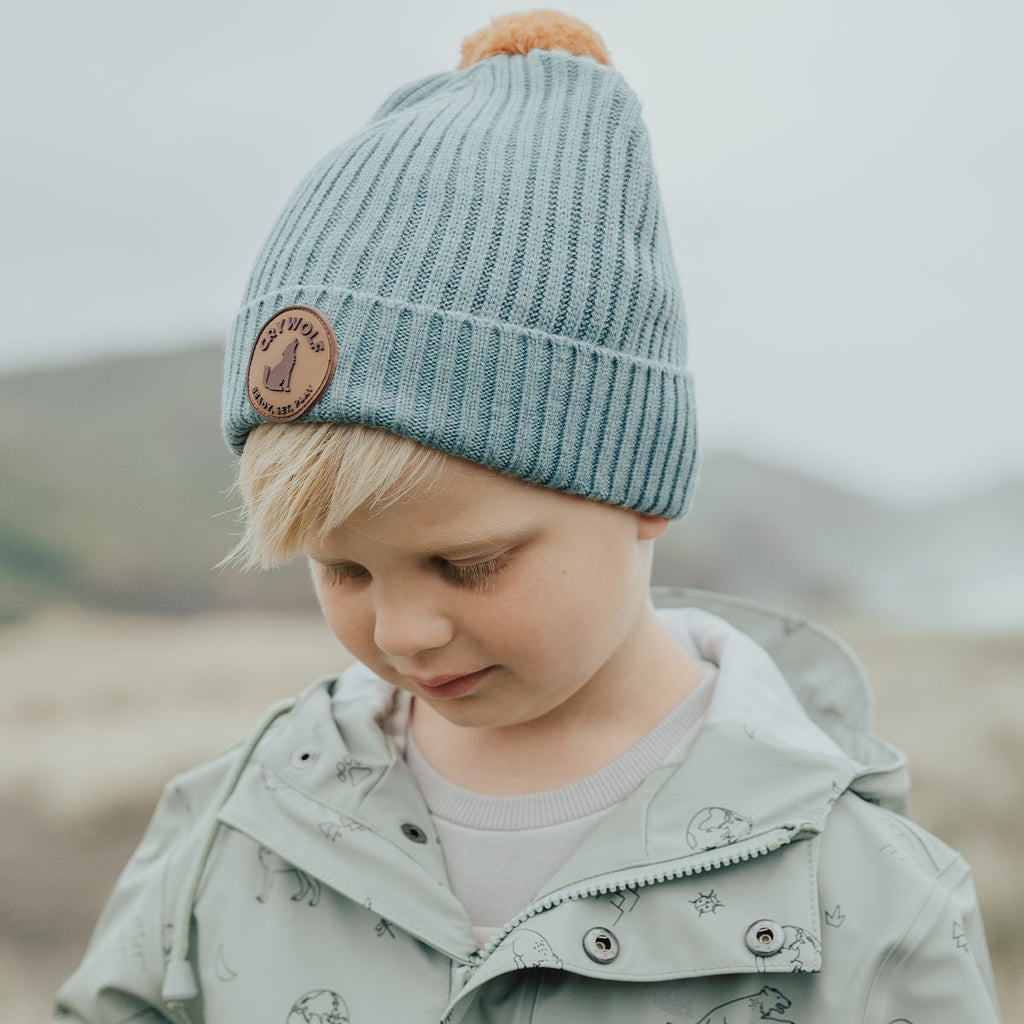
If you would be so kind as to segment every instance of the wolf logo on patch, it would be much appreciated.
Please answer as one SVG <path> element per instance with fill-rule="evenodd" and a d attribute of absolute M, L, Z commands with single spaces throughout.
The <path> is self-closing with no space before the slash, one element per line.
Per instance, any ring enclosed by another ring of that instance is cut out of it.
<path fill-rule="evenodd" d="M 291 306 L 276 312 L 261 328 L 253 347 L 247 374 L 246 392 L 249 403 L 261 418 L 275 422 L 289 422 L 300 418 L 317 402 L 332 379 L 337 361 L 337 341 L 332 327 L 323 315 L 311 307 Z"/>
<path fill-rule="evenodd" d="M 277 391 L 290 392 L 290 386 L 291 374 L 294 369 L 298 344 L 298 340 L 292 340 L 287 347 L 280 362 L 274 366 L 264 365 L 263 376 L 263 383 L 266 388 Z"/>

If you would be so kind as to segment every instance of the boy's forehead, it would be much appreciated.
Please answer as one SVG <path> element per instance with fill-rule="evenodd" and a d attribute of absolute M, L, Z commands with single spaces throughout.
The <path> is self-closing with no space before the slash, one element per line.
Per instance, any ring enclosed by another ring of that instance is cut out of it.
<path fill-rule="evenodd" d="M 482 548 L 511 544 L 525 538 L 558 505 L 560 494 L 455 458 L 448 458 L 428 476 L 408 488 L 399 487 L 381 500 L 368 502 L 330 533 L 321 544 L 306 545 L 307 554 L 318 547 L 329 555 L 332 548 L 358 539 L 438 553 L 472 552 Z"/>
<path fill-rule="evenodd" d="M 330 557 L 331 549 L 360 541 L 455 557 L 519 544 L 547 526 L 572 520 L 582 526 L 587 514 L 622 511 L 515 478 L 451 457 L 434 473 L 384 504 L 365 506 L 334 530 L 319 547 Z"/>
<path fill-rule="evenodd" d="M 367 520 L 407 519 L 434 533 L 465 538 L 469 542 L 519 529 L 527 522 L 533 522 L 548 509 L 559 503 L 557 493 L 478 467 L 446 466 L 437 477 L 400 498 L 386 509 L 370 514 Z"/>
<path fill-rule="evenodd" d="M 428 555 L 441 555 L 452 558 L 467 557 L 483 552 L 512 547 L 525 541 L 540 529 L 541 521 L 537 515 L 506 515 L 497 520 L 482 516 L 477 517 L 467 508 L 423 516 L 416 514 L 414 505 L 380 512 L 370 517 L 355 516 L 332 533 L 320 548 L 329 557 L 334 549 L 340 551 L 363 542 Z"/>
<path fill-rule="evenodd" d="M 439 465 L 410 488 L 401 488 L 395 502 L 385 502 L 385 507 L 396 505 L 425 510 L 447 510 L 453 516 L 470 521 L 485 512 L 492 516 L 515 518 L 518 510 L 539 507 L 569 497 L 561 492 L 505 474 L 459 457 L 447 456 Z"/>

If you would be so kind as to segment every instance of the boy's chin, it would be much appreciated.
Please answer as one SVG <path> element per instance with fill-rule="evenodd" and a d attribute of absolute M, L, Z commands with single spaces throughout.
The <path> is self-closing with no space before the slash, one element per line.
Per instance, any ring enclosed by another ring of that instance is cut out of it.
<path fill-rule="evenodd" d="M 433 700 L 428 696 L 414 695 L 415 706 L 424 710 L 441 727 L 453 726 L 460 729 L 475 730 L 504 729 L 527 724 L 530 720 L 530 715 L 501 705 L 481 695 L 471 693 L 463 697 L 441 700 Z"/>
<path fill-rule="evenodd" d="M 416 707 L 426 709 L 427 714 L 447 725 L 470 729 L 500 728 L 504 725 L 509 724 L 507 718 L 495 712 L 494 708 L 488 708 L 485 703 L 471 696 L 442 700 L 436 700 L 416 693 L 414 700 Z"/>

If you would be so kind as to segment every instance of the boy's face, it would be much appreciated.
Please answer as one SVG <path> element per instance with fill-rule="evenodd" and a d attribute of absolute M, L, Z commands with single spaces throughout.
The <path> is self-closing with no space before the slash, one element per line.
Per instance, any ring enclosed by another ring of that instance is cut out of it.
<path fill-rule="evenodd" d="M 636 683 L 644 662 L 643 626 L 652 612 L 647 598 L 651 540 L 663 531 L 667 522 L 518 481 L 454 457 L 446 461 L 435 484 L 418 486 L 395 504 L 375 513 L 364 509 L 321 542 L 311 538 L 303 548 L 311 560 L 317 594 L 326 619 L 343 646 L 378 675 L 414 695 L 454 725 L 488 728 L 557 724 L 557 717 L 620 709 L 625 687 Z"/>

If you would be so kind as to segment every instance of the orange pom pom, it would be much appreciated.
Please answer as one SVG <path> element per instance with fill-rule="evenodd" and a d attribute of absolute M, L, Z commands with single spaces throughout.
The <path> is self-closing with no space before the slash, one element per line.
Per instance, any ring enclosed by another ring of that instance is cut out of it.
<path fill-rule="evenodd" d="M 554 10 L 534 10 L 495 17 L 489 26 L 466 38 L 461 45 L 462 59 L 457 68 L 464 69 L 479 61 L 498 54 L 512 54 L 525 55 L 535 49 L 564 51 L 576 56 L 588 56 L 606 66 L 611 66 L 611 61 L 603 41 L 590 27 L 578 19 Z"/>

